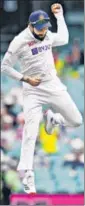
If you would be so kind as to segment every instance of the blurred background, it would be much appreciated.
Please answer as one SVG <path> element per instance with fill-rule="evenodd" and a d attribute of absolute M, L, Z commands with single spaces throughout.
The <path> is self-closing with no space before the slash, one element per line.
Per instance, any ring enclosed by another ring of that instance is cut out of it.
<path fill-rule="evenodd" d="M 60 47 L 53 49 L 53 53 L 55 65 L 55 68 L 60 78 L 63 82 L 68 88 L 68 90 L 83 116 L 84 114 L 84 45 L 84 0 L 78 1 L 75 0 L 71 1 L 67 0 L 63 1 L 47 0 L 38 1 L 34 0 L 0 0 L 0 7 L 1 17 L 0 21 L 1 31 L 1 51 L 0 55 L 2 60 L 4 55 L 8 48 L 9 44 L 15 36 L 20 32 L 27 27 L 28 23 L 29 14 L 33 11 L 38 9 L 42 9 L 46 11 L 49 15 L 51 19 L 52 27 L 51 31 L 56 32 L 57 28 L 55 19 L 51 13 L 50 8 L 51 4 L 56 3 L 61 3 L 64 9 L 64 13 L 65 19 L 69 29 L 70 37 L 69 44 L 65 46 Z M 43 128 L 43 121 L 40 126 L 39 136 L 37 140 L 35 154 L 35 158 L 34 162 L 35 168 L 35 176 L 36 186 L 38 193 L 49 194 L 84 194 L 84 125 L 76 129 L 68 129 L 63 127 L 59 128 L 56 128 L 56 132 L 52 136 L 48 136 L 45 132 Z M 23 187 L 21 181 L 23 177 L 23 173 L 18 174 L 16 170 L 17 165 L 19 161 L 23 127 L 24 123 L 24 118 L 22 106 L 23 105 L 22 94 L 22 87 L 21 83 L 10 78 L 2 74 L 1 79 L 1 113 L 0 111 L 1 119 L 1 140 L 0 144 L 1 158 L 1 173 L 0 177 L 1 181 L 1 204 L 7 205 L 10 204 L 9 198 L 11 194 L 19 193 L 23 193 Z M 15 64 L 15 69 L 20 70 L 19 63 Z"/>

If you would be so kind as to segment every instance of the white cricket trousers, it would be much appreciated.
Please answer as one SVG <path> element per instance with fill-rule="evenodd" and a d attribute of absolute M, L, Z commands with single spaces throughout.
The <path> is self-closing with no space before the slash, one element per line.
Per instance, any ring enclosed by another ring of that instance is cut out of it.
<path fill-rule="evenodd" d="M 68 125 L 74 127 L 80 126 L 82 123 L 82 117 L 75 104 L 68 93 L 66 87 L 62 87 L 62 85 L 58 86 L 57 85 L 55 81 L 45 82 L 47 83 L 44 82 L 39 85 L 40 86 L 34 87 L 24 83 L 23 95 L 24 103 L 23 101 L 23 106 L 25 118 L 25 122 L 23 134 L 21 150 L 20 161 L 17 169 L 20 170 L 33 170 L 33 163 L 34 155 L 35 145 L 39 130 L 39 125 L 42 119 L 43 115 L 42 110 L 42 106 L 45 105 L 49 105 L 50 108 L 53 109 L 54 112 L 59 113 L 64 117 L 66 122 L 68 122 Z"/>

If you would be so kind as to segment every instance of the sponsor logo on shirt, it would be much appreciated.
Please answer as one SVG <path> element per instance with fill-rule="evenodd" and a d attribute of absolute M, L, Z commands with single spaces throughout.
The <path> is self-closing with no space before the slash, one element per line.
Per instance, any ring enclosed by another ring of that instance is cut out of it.
<path fill-rule="evenodd" d="M 31 49 L 33 55 L 35 55 L 44 51 L 50 50 L 51 46 L 50 43 L 49 45 L 45 45 L 37 48 L 38 47 Z"/>

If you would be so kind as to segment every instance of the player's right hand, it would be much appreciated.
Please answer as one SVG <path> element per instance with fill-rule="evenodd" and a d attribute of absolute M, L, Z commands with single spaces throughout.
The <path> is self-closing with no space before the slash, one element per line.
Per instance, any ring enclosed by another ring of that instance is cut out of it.
<path fill-rule="evenodd" d="M 51 10 L 53 14 L 62 13 L 63 13 L 63 9 L 61 4 L 57 3 L 55 3 L 51 5 Z"/>
<path fill-rule="evenodd" d="M 23 81 L 31 85 L 32 86 L 37 86 L 41 83 L 41 79 L 37 77 L 25 77 L 27 76 L 23 77 L 21 81 Z"/>

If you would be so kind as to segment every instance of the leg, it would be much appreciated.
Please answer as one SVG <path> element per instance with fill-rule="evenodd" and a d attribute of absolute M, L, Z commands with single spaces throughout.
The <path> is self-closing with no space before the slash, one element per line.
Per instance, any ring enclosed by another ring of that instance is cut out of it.
<path fill-rule="evenodd" d="M 35 144 L 38 133 L 39 124 L 41 120 L 42 116 L 42 108 L 38 105 L 37 105 L 35 100 L 32 98 L 34 97 L 30 98 L 29 99 L 29 95 L 28 98 L 26 95 L 24 102 L 24 109 L 25 119 L 25 123 L 24 127 L 22 143 L 21 152 L 20 161 L 18 166 L 18 170 L 33 170 L 33 160 L 34 156 Z"/>
<path fill-rule="evenodd" d="M 36 190 L 34 180 L 33 163 L 34 155 L 35 145 L 38 133 L 39 125 L 40 122 L 42 118 L 42 107 L 38 104 L 35 96 L 29 95 L 24 97 L 24 106 L 25 122 L 23 134 L 22 144 L 21 151 L 20 161 L 18 166 L 18 170 L 22 170 L 25 171 L 25 175 L 23 181 L 24 191 L 29 194 L 34 193 L 36 193 Z"/>
<path fill-rule="evenodd" d="M 51 96 L 50 101 L 52 105 L 53 110 L 56 112 L 60 113 L 64 118 L 64 125 L 73 127 L 77 127 L 81 125 L 82 123 L 82 117 L 75 104 L 71 98 L 67 91 L 60 91 L 60 95 L 56 95 L 56 94 Z M 57 115 L 56 116 L 57 118 Z"/>

